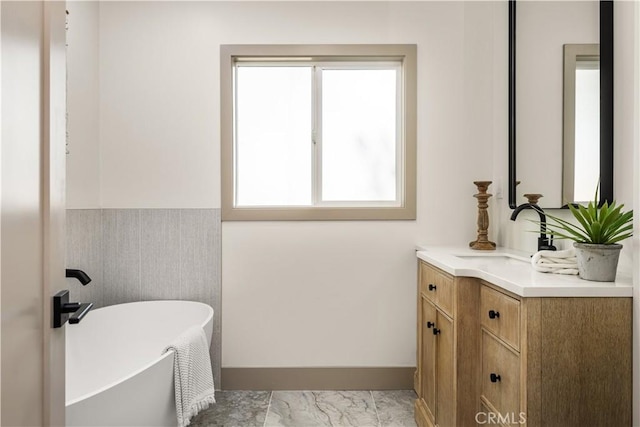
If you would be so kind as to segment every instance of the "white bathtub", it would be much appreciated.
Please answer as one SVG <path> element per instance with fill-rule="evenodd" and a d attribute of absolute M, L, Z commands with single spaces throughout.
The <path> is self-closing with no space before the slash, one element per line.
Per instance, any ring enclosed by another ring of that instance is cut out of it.
<path fill-rule="evenodd" d="M 116 305 L 90 311 L 80 324 L 66 326 L 66 420 L 68 426 L 177 426 L 173 377 L 173 352 L 162 354 L 163 350 L 172 340 L 194 324 L 202 325 L 210 345 L 213 325 L 213 309 L 206 304 L 186 301 L 151 301 Z"/>

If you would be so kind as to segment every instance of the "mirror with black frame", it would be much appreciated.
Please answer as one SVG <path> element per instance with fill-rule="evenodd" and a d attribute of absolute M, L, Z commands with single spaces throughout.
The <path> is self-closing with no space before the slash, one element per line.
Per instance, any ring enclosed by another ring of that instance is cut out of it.
<path fill-rule="evenodd" d="M 600 202 L 613 199 L 613 1 L 565 1 L 543 2 L 532 1 L 518 2 L 509 0 L 509 204 L 512 209 L 527 200 L 522 196 L 527 193 L 538 193 L 543 195 L 538 204 L 544 208 L 559 208 L 571 203 L 580 203 L 592 200 L 596 185 L 600 182 Z"/>

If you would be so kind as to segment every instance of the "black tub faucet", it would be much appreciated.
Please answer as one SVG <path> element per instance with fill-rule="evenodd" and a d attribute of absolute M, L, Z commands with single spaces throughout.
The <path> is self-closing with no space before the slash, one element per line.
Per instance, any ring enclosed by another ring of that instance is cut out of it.
<path fill-rule="evenodd" d="M 69 290 L 62 290 L 53 296 L 53 322 L 52 327 L 57 328 L 62 327 L 67 320 L 71 324 L 77 324 L 82 320 L 93 307 L 93 303 L 89 303 L 69 302 Z"/>
<path fill-rule="evenodd" d="M 84 271 L 76 269 L 66 269 L 66 278 L 74 278 L 78 279 L 83 286 L 85 286 L 92 281 L 91 280 L 91 279 Z"/>
<path fill-rule="evenodd" d="M 553 236 L 546 236 L 546 215 L 541 207 L 534 203 L 523 203 L 515 208 L 510 218 L 513 221 L 515 221 L 520 212 L 526 209 L 531 209 L 537 212 L 540 218 L 540 235 L 538 239 L 538 251 L 543 250 L 551 250 L 555 252 L 556 248 L 553 244 Z"/>

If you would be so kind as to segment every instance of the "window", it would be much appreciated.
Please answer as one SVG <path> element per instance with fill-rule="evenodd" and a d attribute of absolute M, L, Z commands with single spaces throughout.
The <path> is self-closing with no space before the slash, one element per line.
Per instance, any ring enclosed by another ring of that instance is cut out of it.
<path fill-rule="evenodd" d="M 221 48 L 221 77 L 222 195 L 223 220 L 415 219 L 416 45 L 274 45 L 270 46 L 228 45 Z"/>
<path fill-rule="evenodd" d="M 593 199 L 593 189 L 597 187 L 600 177 L 600 48 L 598 44 L 564 44 L 563 117 L 563 158 L 562 203 L 587 203 Z"/>

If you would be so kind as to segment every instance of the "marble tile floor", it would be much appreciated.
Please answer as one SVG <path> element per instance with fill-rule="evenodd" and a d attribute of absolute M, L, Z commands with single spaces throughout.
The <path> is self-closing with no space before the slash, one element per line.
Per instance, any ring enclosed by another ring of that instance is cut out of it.
<path fill-rule="evenodd" d="M 192 419 L 190 426 L 195 427 L 223 426 L 228 427 L 274 427 L 279 426 L 302 427 L 330 426 L 393 427 L 415 427 L 413 403 L 417 395 L 411 390 L 394 390 L 390 391 L 222 391 L 216 392 L 216 404 Z"/>

